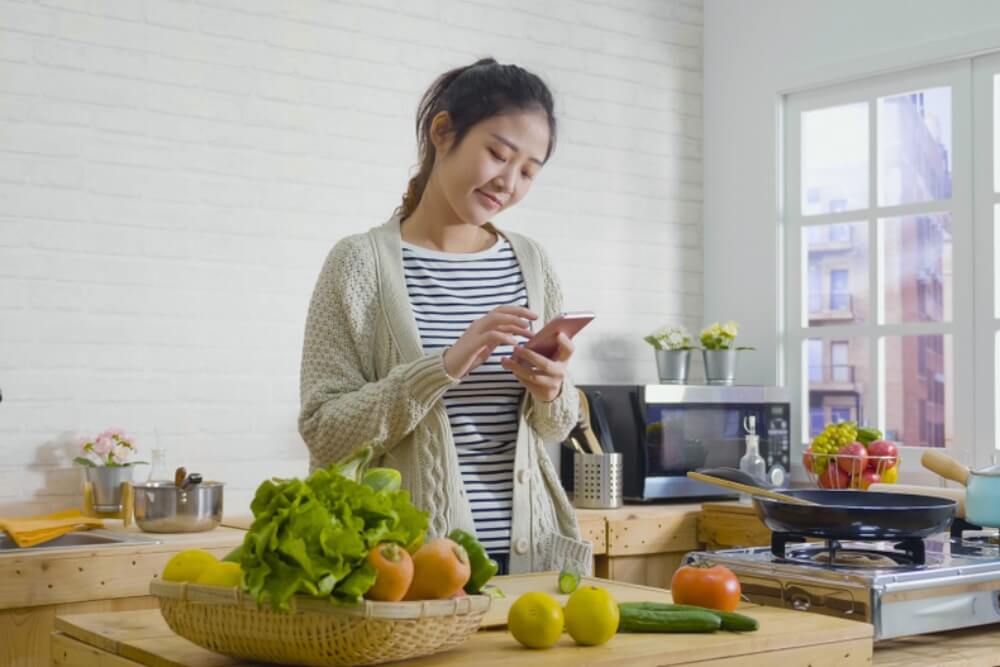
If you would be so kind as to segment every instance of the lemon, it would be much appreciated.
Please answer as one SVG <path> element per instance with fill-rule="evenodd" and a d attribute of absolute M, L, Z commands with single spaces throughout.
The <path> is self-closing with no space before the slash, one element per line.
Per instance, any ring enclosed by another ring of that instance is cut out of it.
<path fill-rule="evenodd" d="M 897 482 L 899 473 L 898 465 L 894 465 L 893 467 L 889 468 L 882 473 L 881 478 L 881 482 L 886 483 L 893 484 Z"/>
<path fill-rule="evenodd" d="M 242 577 L 242 571 L 238 563 L 220 561 L 208 564 L 194 582 L 198 584 L 217 586 L 230 587 L 240 586 Z"/>
<path fill-rule="evenodd" d="M 192 582 L 198 578 L 209 564 L 218 562 L 217 558 L 212 554 L 203 550 L 191 549 L 176 553 L 167 563 L 161 576 L 164 581 L 181 582 Z"/>
<path fill-rule="evenodd" d="M 563 611 L 558 602 L 550 595 L 540 592 L 531 592 L 521 595 L 512 605 L 508 614 L 508 628 L 515 639 L 528 648 L 548 648 L 554 645 L 561 635 L 564 627 Z"/>
<path fill-rule="evenodd" d="M 566 630 L 579 645 L 596 646 L 605 643 L 616 634 L 619 623 L 619 608 L 613 596 L 605 589 L 594 586 L 579 587 L 570 597 L 565 610 Z"/>

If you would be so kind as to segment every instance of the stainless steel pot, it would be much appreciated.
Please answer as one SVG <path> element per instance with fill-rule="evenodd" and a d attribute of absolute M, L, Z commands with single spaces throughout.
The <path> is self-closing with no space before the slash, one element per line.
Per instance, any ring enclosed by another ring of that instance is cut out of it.
<path fill-rule="evenodd" d="M 167 481 L 156 481 L 134 485 L 134 513 L 136 522 L 142 531 L 160 533 L 197 532 L 210 530 L 216 527 L 221 521 L 223 509 L 223 483 L 211 481 L 194 484 L 184 488 Z"/>

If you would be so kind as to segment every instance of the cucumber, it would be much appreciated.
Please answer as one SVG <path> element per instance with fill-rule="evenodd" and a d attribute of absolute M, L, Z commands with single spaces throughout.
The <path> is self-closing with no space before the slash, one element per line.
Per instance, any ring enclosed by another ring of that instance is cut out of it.
<path fill-rule="evenodd" d="M 741 632 L 749 632 L 756 631 L 759 627 L 758 621 L 751 617 L 733 612 L 727 612 L 690 605 L 683 605 L 653 602 L 629 602 L 618 605 L 623 614 L 626 608 L 638 609 L 652 611 L 667 611 L 706 612 L 716 615 L 720 620 L 722 630 Z"/>
<path fill-rule="evenodd" d="M 558 588 L 560 593 L 567 594 L 573 593 L 578 588 L 580 581 L 580 575 L 574 571 L 565 569 L 560 572 L 558 579 Z"/>
<path fill-rule="evenodd" d="M 640 633 L 705 633 L 717 631 L 721 626 L 721 620 L 717 615 L 704 611 L 668 611 L 627 607 L 623 608 L 620 604 L 620 611 L 619 632 Z"/>

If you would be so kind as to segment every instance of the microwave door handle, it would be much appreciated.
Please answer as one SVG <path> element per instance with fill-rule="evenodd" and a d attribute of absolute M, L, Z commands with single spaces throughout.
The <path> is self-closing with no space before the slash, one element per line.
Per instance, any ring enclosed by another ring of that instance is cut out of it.
<path fill-rule="evenodd" d="M 646 478 L 648 469 L 647 460 L 647 451 L 645 430 L 646 428 L 646 412 L 643 399 L 640 394 L 642 387 L 638 387 L 628 392 L 633 413 L 633 422 L 636 426 L 636 432 L 635 444 L 636 450 L 634 458 L 634 462 L 638 479 L 642 480 Z"/>

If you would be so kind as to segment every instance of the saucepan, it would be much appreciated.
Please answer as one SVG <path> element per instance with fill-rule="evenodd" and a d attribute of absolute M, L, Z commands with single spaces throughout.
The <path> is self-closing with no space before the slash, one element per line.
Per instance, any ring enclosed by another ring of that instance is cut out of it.
<path fill-rule="evenodd" d="M 182 476 L 179 482 L 155 481 L 134 485 L 134 513 L 137 524 L 142 531 L 160 533 L 199 532 L 213 529 L 221 522 L 223 507 L 223 483 L 215 481 L 202 481 L 201 475 L 196 473 Z"/>
<path fill-rule="evenodd" d="M 936 450 L 928 450 L 923 453 L 921 461 L 926 468 L 947 479 L 960 483 L 966 487 L 965 509 L 966 519 L 970 523 L 986 527 L 1000 527 L 1000 466 L 993 466 L 989 468 L 974 471 L 947 455 Z"/>

